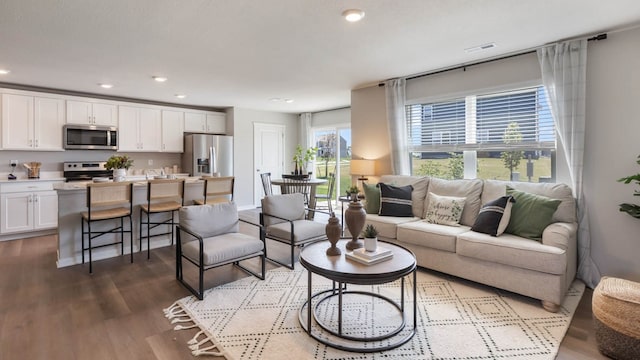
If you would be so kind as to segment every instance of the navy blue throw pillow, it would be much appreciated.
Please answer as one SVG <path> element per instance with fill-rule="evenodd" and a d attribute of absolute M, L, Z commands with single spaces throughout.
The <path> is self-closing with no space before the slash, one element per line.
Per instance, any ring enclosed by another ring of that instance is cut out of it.
<path fill-rule="evenodd" d="M 381 196 L 380 201 L 380 208 L 379 215 L 384 216 L 409 217 L 413 217 L 412 206 L 412 193 L 413 187 L 410 185 L 400 187 L 379 183 Z"/>

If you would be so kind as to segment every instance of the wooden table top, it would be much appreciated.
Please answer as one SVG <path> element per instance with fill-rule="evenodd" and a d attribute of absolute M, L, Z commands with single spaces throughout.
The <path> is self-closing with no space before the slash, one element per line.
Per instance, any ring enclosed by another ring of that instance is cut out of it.
<path fill-rule="evenodd" d="M 341 251 L 341 255 L 337 256 L 326 256 L 326 250 L 331 246 L 328 241 L 317 242 L 310 245 L 306 245 L 302 250 L 300 254 L 300 262 L 307 270 L 332 280 L 345 283 L 366 285 L 369 284 L 380 284 L 396 280 L 403 276 L 410 274 L 416 267 L 415 255 L 410 251 L 400 246 L 385 242 L 379 241 L 377 245 L 390 249 L 393 254 L 392 258 L 375 264 L 369 265 L 362 264 L 356 261 L 346 258 L 345 254 L 347 251 L 344 245 L 350 240 L 344 239 L 338 242 L 337 246 Z"/>

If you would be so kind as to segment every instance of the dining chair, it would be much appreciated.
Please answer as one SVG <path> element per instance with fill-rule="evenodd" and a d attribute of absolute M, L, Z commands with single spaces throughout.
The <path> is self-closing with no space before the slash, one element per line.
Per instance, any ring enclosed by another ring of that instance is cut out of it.
<path fill-rule="evenodd" d="M 150 259 L 150 238 L 153 237 L 170 234 L 171 238 L 171 245 L 173 245 L 175 237 L 174 232 L 174 227 L 177 223 L 175 217 L 175 213 L 184 205 L 184 179 L 156 179 L 152 180 L 148 180 L 147 191 L 147 202 L 140 205 L 140 213 L 139 217 L 140 221 L 139 232 L 139 251 L 143 250 L 142 243 L 143 239 L 147 238 L 147 259 Z M 164 225 L 169 227 L 166 232 L 151 234 L 151 230 Z M 161 220 L 159 218 L 162 214 L 171 215 Z M 143 229 L 146 224 L 146 235 L 143 235 Z M 156 219 L 151 219 L 153 214 Z"/>
<path fill-rule="evenodd" d="M 330 213 L 333 212 L 332 206 L 334 187 L 335 189 L 335 173 L 329 173 L 327 187 L 327 194 L 315 194 L 316 204 L 316 209 L 322 209 L 324 208 L 328 209 Z M 318 204 L 317 200 L 326 200 L 327 204 L 326 206 Z"/>
<path fill-rule="evenodd" d="M 176 261 L 176 278 L 181 283 L 199 299 L 202 300 L 204 295 L 204 272 L 210 269 L 230 264 L 235 265 L 246 272 L 263 280 L 265 276 L 265 264 L 266 248 L 264 238 L 247 235 L 239 232 L 239 221 L 259 227 L 262 234 L 262 226 L 243 220 L 238 217 L 237 207 L 235 203 L 218 203 L 209 205 L 195 206 L 183 206 L 179 212 L 179 224 L 176 228 L 177 232 Z M 185 281 L 183 270 L 183 259 L 198 267 L 199 281 L 197 290 Z M 261 273 L 260 274 L 245 267 L 239 262 L 256 257 L 260 258 Z"/>
<path fill-rule="evenodd" d="M 124 234 L 129 232 L 130 238 L 130 262 L 133 263 L 133 229 L 131 216 L 133 211 L 132 202 L 133 186 L 133 182 L 106 182 L 104 183 L 89 183 L 86 187 L 87 196 L 86 201 L 87 211 L 82 212 L 81 219 L 82 263 L 85 264 L 85 251 L 88 251 L 89 261 L 89 273 L 92 274 L 92 249 L 120 244 L 121 248 L 121 254 L 124 255 Z M 107 234 L 120 234 L 119 241 L 104 243 L 95 246 L 93 240 Z M 105 224 L 96 229 L 91 226 L 99 222 Z M 125 229 L 125 219 L 128 219 L 129 225 L 129 230 Z M 85 234 L 87 237 L 87 247 L 85 247 Z"/>
<path fill-rule="evenodd" d="M 293 270 L 295 260 L 294 256 L 295 248 L 313 242 L 327 239 L 325 229 L 326 224 L 307 219 L 306 213 L 309 209 L 305 207 L 304 200 L 304 195 L 300 193 L 287 194 L 267 196 L 262 199 L 262 210 L 260 214 L 260 225 L 263 225 L 262 237 L 265 241 L 265 256 L 268 260 Z M 290 246 L 290 263 L 286 263 L 269 257 L 266 245 L 266 239 L 271 239 Z"/>
<path fill-rule="evenodd" d="M 264 191 L 264 195 L 267 196 L 273 195 L 273 191 L 271 181 L 271 174 L 272 173 L 269 172 L 265 173 L 261 173 L 260 175 Z"/>
<path fill-rule="evenodd" d="M 198 205 L 220 203 L 233 201 L 234 189 L 234 183 L 235 179 L 233 176 L 223 177 L 217 177 L 203 176 L 204 184 L 204 192 L 203 199 L 194 200 L 194 203 Z"/>
<path fill-rule="evenodd" d="M 284 184 L 280 186 L 283 194 L 289 194 L 298 193 L 303 194 L 304 198 L 304 202 L 305 206 L 308 206 L 309 202 L 310 185 L 308 183 L 308 179 L 299 179 L 283 178 Z"/>

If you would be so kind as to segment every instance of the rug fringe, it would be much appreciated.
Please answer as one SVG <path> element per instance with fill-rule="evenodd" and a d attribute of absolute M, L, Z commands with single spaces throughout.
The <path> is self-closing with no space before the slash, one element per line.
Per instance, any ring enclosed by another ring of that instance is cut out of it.
<path fill-rule="evenodd" d="M 192 350 L 192 355 L 197 356 L 203 355 L 222 356 L 226 357 L 228 354 L 224 352 L 212 336 L 208 336 L 205 331 L 201 329 L 192 339 L 188 341 L 189 349 Z M 190 329 L 198 327 L 199 328 L 198 324 L 194 321 L 178 301 L 176 301 L 170 306 L 163 310 L 166 318 L 171 320 L 171 324 L 182 323 L 193 323 L 193 325 L 187 326 L 179 324 L 174 327 L 174 330 L 181 330 Z M 207 335 L 202 340 L 198 341 L 198 338 L 202 335 Z M 210 346 L 201 348 L 205 343 L 210 343 Z M 218 351 L 210 351 L 214 349 L 218 349 Z"/>

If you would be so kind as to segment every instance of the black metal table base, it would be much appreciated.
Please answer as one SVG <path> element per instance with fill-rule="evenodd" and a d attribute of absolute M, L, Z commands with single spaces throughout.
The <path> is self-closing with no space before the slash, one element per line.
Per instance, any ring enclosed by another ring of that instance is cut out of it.
<path fill-rule="evenodd" d="M 400 303 L 396 303 L 391 299 L 380 294 L 364 291 L 346 291 L 345 283 L 340 283 L 336 291 L 335 282 L 332 289 L 320 291 L 314 294 L 312 292 L 312 273 L 308 271 L 308 298 L 299 311 L 299 322 L 308 335 L 322 344 L 345 351 L 366 353 L 377 352 L 394 349 L 410 341 L 416 333 L 417 321 L 416 282 L 416 270 L 413 269 L 413 327 L 407 334 L 394 341 L 393 337 L 397 337 L 406 327 L 404 275 L 401 279 L 401 289 Z M 366 295 L 378 298 L 389 304 L 398 311 L 401 321 L 399 326 L 385 333 L 374 336 L 353 336 L 344 334 L 342 330 L 343 316 L 343 296 L 346 294 Z M 335 331 L 318 319 L 317 311 L 324 302 L 338 296 L 338 329 Z M 348 340 L 343 344 L 329 341 L 331 336 L 339 339 Z M 364 344 L 361 346 L 351 346 L 345 343 L 350 341 Z M 312 323 L 325 332 L 314 333 Z M 380 341 L 384 344 L 374 344 Z M 314 298 L 318 301 L 313 304 Z"/>

